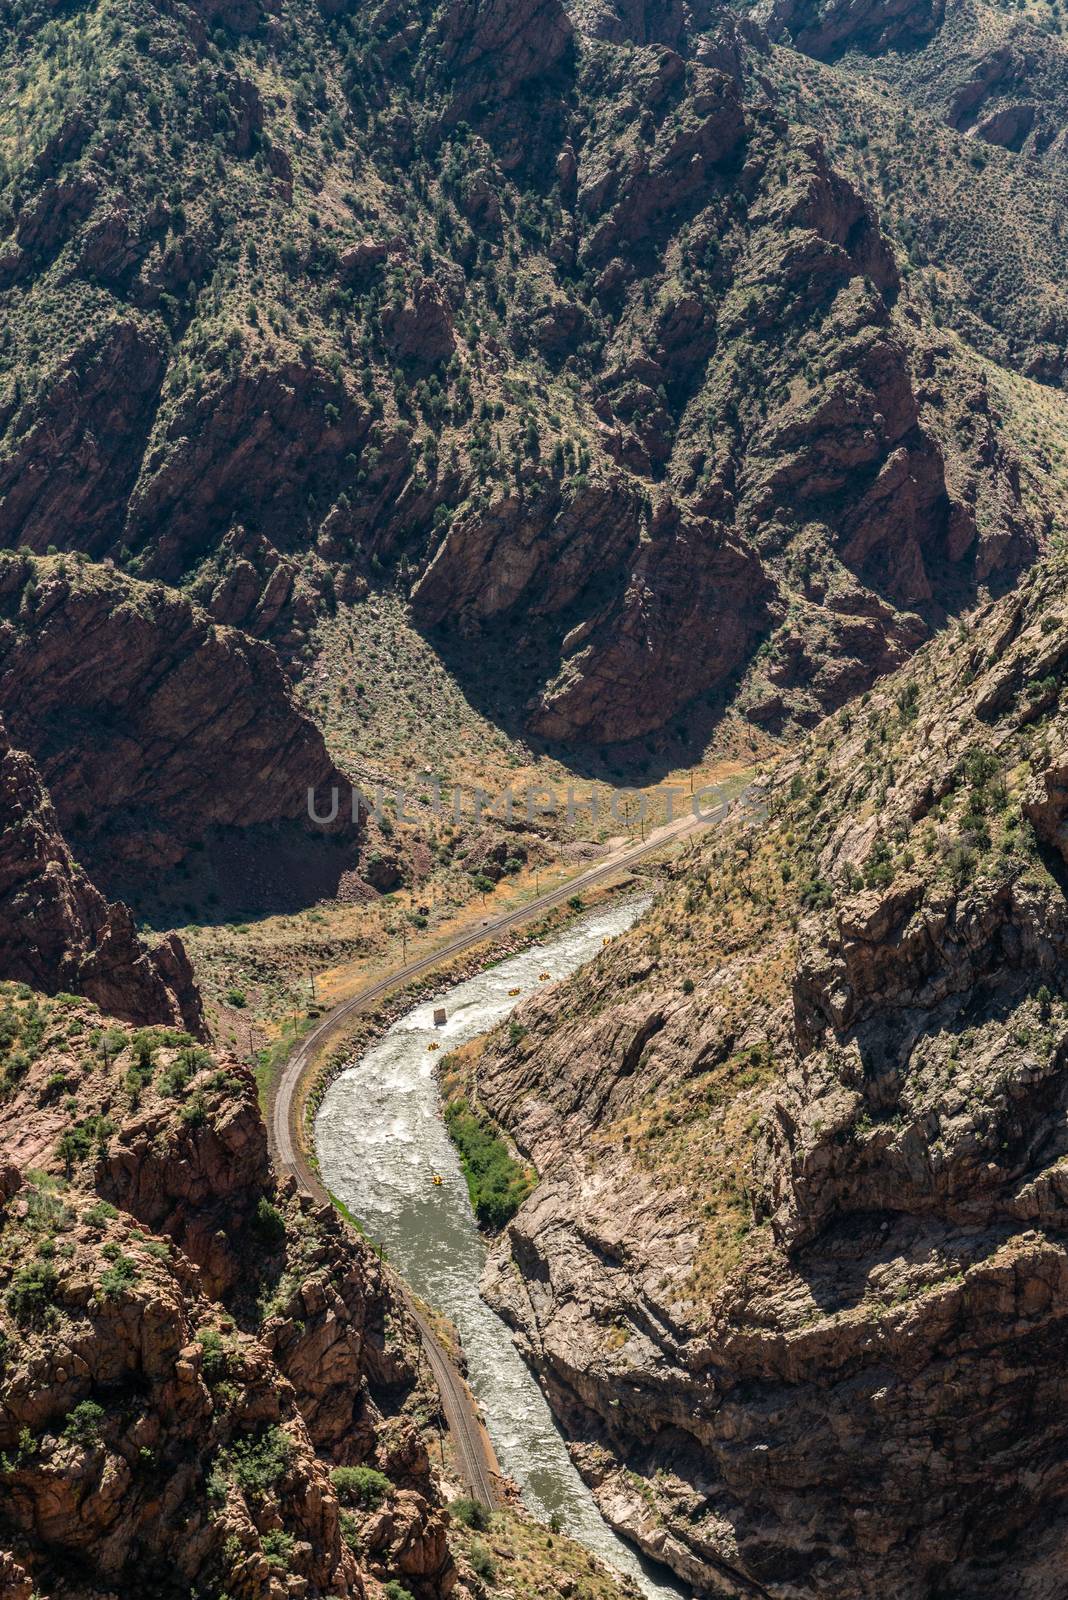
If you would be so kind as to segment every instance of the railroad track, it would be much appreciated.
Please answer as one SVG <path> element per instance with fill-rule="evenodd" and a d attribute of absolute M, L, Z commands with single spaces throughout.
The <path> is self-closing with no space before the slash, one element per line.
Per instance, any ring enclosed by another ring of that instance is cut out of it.
<path fill-rule="evenodd" d="M 295 1047 L 284 1066 L 274 1094 L 269 1123 L 275 1164 L 281 1174 L 292 1174 L 301 1188 L 325 1204 L 331 1199 L 311 1165 L 304 1144 L 304 1100 L 313 1069 L 331 1042 L 342 1035 L 348 1022 L 389 993 L 438 968 L 473 947 L 526 924 L 574 896 L 624 873 L 658 850 L 722 821 L 743 797 L 723 803 L 707 815 L 687 815 L 657 829 L 640 843 L 625 846 L 565 883 L 500 916 L 488 918 L 431 951 L 399 967 L 332 1009 Z M 471 1391 L 406 1289 L 400 1284 L 442 1396 L 443 1408 L 464 1481 L 472 1496 L 492 1508 L 501 1503 L 500 1469 Z"/>

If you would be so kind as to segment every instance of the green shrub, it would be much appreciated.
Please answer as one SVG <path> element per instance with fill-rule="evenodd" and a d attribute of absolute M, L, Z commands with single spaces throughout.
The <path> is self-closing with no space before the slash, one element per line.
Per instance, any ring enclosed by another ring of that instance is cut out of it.
<path fill-rule="evenodd" d="M 261 1196 L 253 1221 L 253 1229 L 262 1242 L 270 1248 L 277 1248 L 285 1242 L 286 1235 L 285 1222 L 282 1213 L 265 1198 Z"/>
<path fill-rule="evenodd" d="M 255 1498 L 261 1498 L 284 1477 L 289 1467 L 293 1452 L 292 1442 L 280 1427 L 274 1425 L 256 1438 L 241 1440 L 234 1444 L 229 1454 L 229 1464 L 234 1480 L 243 1492 Z"/>
<path fill-rule="evenodd" d="M 294 1540 L 292 1536 L 279 1529 L 269 1531 L 262 1536 L 261 1547 L 269 1565 L 275 1569 L 287 1569 L 294 1545 Z"/>
<path fill-rule="evenodd" d="M 18 1269 L 6 1292 L 5 1303 L 17 1321 L 25 1323 L 38 1320 L 51 1304 L 58 1286 L 58 1276 L 53 1267 L 46 1262 L 38 1260 Z"/>
<path fill-rule="evenodd" d="M 175 1060 L 162 1076 L 159 1085 L 161 1093 L 173 1097 L 179 1095 L 195 1075 L 212 1064 L 212 1059 L 209 1053 L 199 1046 L 191 1045 L 180 1049 Z"/>
<path fill-rule="evenodd" d="M 207 1121 L 207 1108 L 203 1093 L 198 1089 L 181 1108 L 180 1116 L 183 1123 L 191 1127 L 200 1127 Z"/>
<path fill-rule="evenodd" d="M 140 1074 L 143 1081 L 147 1081 L 151 1076 L 155 1065 L 154 1055 L 155 1041 L 151 1033 L 146 1029 L 134 1035 L 130 1046 L 136 1069 Z"/>
<path fill-rule="evenodd" d="M 513 1217 L 534 1186 L 536 1179 L 531 1170 L 513 1159 L 487 1119 L 472 1111 L 466 1100 L 461 1097 L 447 1105 L 445 1114 L 448 1131 L 458 1150 L 476 1218 L 481 1226 L 498 1232 Z"/>
<path fill-rule="evenodd" d="M 410 1591 L 397 1580 L 389 1580 L 384 1586 L 384 1592 L 388 1600 L 415 1600 Z"/>
<path fill-rule="evenodd" d="M 118 1298 L 127 1287 L 137 1280 L 138 1272 L 136 1263 L 129 1257 L 119 1254 L 102 1274 L 98 1286 L 100 1294 L 106 1298 Z"/>
<path fill-rule="evenodd" d="M 202 1350 L 201 1370 L 206 1381 L 211 1384 L 224 1377 L 228 1370 L 228 1354 L 220 1334 L 215 1328 L 205 1328 L 198 1333 L 197 1338 Z"/>
<path fill-rule="evenodd" d="M 377 1508 L 392 1492 L 393 1485 L 388 1477 L 378 1470 L 364 1466 L 335 1468 L 331 1474 L 331 1480 L 340 1500 L 345 1504 L 356 1505 L 368 1510 Z"/>
<path fill-rule="evenodd" d="M 104 1407 L 90 1400 L 83 1400 L 68 1413 L 63 1430 L 64 1437 L 82 1444 L 92 1444 L 100 1439 L 101 1425 L 105 1415 Z"/>
<path fill-rule="evenodd" d="M 971 881 L 975 873 L 977 862 L 977 856 L 975 851 L 959 841 L 949 851 L 946 858 L 946 866 L 956 887 L 962 887 Z"/>
<path fill-rule="evenodd" d="M 485 1581 L 491 1583 L 495 1581 L 497 1573 L 496 1564 L 489 1549 L 479 1541 L 475 1541 L 472 1545 L 469 1554 L 470 1564 L 477 1575 Z"/>
<path fill-rule="evenodd" d="M 28 1226 L 36 1233 L 52 1233 L 68 1227 L 72 1219 L 69 1209 L 55 1192 L 35 1187 L 31 1189 L 28 1197 L 26 1219 Z"/>
<path fill-rule="evenodd" d="M 114 1125 L 110 1118 L 102 1116 L 86 1118 L 64 1132 L 57 1143 L 57 1153 L 64 1162 L 67 1178 L 71 1177 L 74 1166 L 92 1153 L 94 1145 L 101 1151 L 106 1148 L 107 1141 L 114 1130 Z"/>
<path fill-rule="evenodd" d="M 479 1531 L 484 1531 L 489 1527 L 491 1515 L 487 1507 L 481 1502 L 469 1497 L 460 1497 L 451 1504 L 452 1514 L 464 1525 Z"/>

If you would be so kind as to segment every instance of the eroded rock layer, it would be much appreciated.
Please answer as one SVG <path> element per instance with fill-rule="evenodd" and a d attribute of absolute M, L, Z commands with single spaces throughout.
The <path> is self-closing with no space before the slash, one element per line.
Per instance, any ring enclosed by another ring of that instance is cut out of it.
<path fill-rule="evenodd" d="M 327 815 L 331 788 L 339 792 L 335 833 L 354 839 L 352 786 L 336 771 L 319 731 L 296 705 L 272 648 L 212 621 L 208 615 L 172 590 L 68 559 L 8 556 L 0 562 L 0 709 L 15 740 L 32 754 L 49 789 L 60 823 L 93 865 L 110 878 L 134 878 L 172 867 L 213 830 L 242 831 L 287 824 L 308 827 L 308 789 L 320 791 L 321 815 Z"/>

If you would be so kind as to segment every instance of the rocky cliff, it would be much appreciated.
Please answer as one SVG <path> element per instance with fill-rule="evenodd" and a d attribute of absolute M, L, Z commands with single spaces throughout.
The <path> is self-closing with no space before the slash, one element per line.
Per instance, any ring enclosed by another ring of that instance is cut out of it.
<path fill-rule="evenodd" d="M 6 730 L 0 726 L 0 973 L 48 992 L 67 991 L 85 995 L 111 1014 L 133 1022 L 172 1022 L 199 1035 L 204 1027 L 200 998 L 182 942 L 172 934 L 150 950 L 139 940 L 128 908 L 107 902 L 72 856 L 61 834 L 52 804 L 29 755 L 11 746 Z"/>
<path fill-rule="evenodd" d="M 340 792 L 335 834 L 353 841 L 352 788 L 330 761 L 319 730 L 299 711 L 272 648 L 213 621 L 184 597 L 158 584 L 136 582 L 114 569 L 64 559 L 9 555 L 0 560 L 0 708 L 13 738 L 32 754 L 52 798 L 60 824 L 79 852 L 108 881 L 145 881 L 146 875 L 173 867 L 208 836 L 307 826 L 308 788 L 320 790 L 324 815 L 331 787 Z"/>
<path fill-rule="evenodd" d="M 1062 385 L 1068 318 L 1063 282 L 1064 245 L 1059 224 L 1065 193 L 1064 153 L 1068 115 L 1068 56 L 1059 12 L 1043 5 L 1027 13 L 967 0 L 917 6 L 906 2 L 886 7 L 778 4 L 754 8 L 784 48 L 775 52 L 771 68 L 781 105 L 820 129 L 854 181 L 869 195 L 898 246 L 912 294 L 926 316 L 954 330 L 995 362 L 1045 384 Z"/>
<path fill-rule="evenodd" d="M 551 1593 L 623 1600 L 632 1592 L 569 1540 L 537 1527 L 518 1506 L 504 1506 L 489 1527 L 458 1502 L 445 1456 L 440 1403 L 404 1294 L 374 1249 L 335 1214 L 273 1180 L 255 1083 L 246 1067 L 169 1026 L 132 1030 L 68 993 L 46 999 L 24 984 L 0 984 L 0 1479 L 0 1580 L 6 1600 L 139 1600 L 143 1596 L 231 1595 L 235 1599 L 478 1600 L 487 1578 L 527 1600 Z"/>
<path fill-rule="evenodd" d="M 543 1179 L 492 1254 L 485 1284 L 544 1380 L 608 1515 L 708 1595 L 839 1596 L 1056 1595 L 1063 1563 L 1064 1341 L 1068 1301 L 1062 1192 L 1066 1123 L 1065 719 L 1059 702 L 1068 642 L 1064 565 L 1057 565 L 918 655 L 911 668 L 816 730 L 801 754 L 752 797 L 758 817 L 704 843 L 648 918 L 576 980 L 523 1005 L 509 1034 L 492 1036 L 478 1069 L 482 1104 L 508 1127 Z"/>
<path fill-rule="evenodd" d="M 0 1391 L 6 1594 L 221 1593 L 248 1596 L 380 1594 L 377 1579 L 392 1575 L 420 1597 L 446 1595 L 457 1580 L 415 1410 L 436 1407 L 414 1329 L 385 1271 L 369 1249 L 354 1243 L 334 1217 L 274 1187 L 251 1075 L 172 1032 L 105 1027 L 70 998 L 47 1002 L 8 987 L 3 1004 L 4 1086 L 3 1275 L 4 1368 Z M 330 1477 L 339 1466 L 361 1464 L 371 1472 Z"/>

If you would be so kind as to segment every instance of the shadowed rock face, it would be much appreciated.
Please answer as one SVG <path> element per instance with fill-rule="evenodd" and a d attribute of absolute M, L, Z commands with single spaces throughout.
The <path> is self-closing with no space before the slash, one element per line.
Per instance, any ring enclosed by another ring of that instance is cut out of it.
<path fill-rule="evenodd" d="M 787 38 L 797 49 L 823 60 L 832 60 L 846 49 L 857 49 L 877 54 L 890 50 L 910 50 L 928 39 L 940 28 L 945 12 L 944 0 L 890 0 L 889 4 L 872 0 L 787 0 L 775 0 L 768 14 L 768 28 L 773 38 Z"/>
<path fill-rule="evenodd" d="M 560 0 L 526 0 L 517 6 L 506 0 L 451 0 L 443 12 L 438 31 L 444 66 L 471 85 L 465 94 L 472 102 L 486 95 L 495 103 L 507 102 L 523 85 L 553 72 L 573 44 L 572 29 Z"/>
<path fill-rule="evenodd" d="M 638 548 L 625 590 L 615 605 L 581 623 L 562 640 L 562 672 L 545 690 L 529 721 L 534 731 L 549 739 L 615 742 L 637 738 L 662 725 L 665 707 L 678 708 L 740 669 L 768 618 L 766 606 L 772 590 L 754 554 L 718 526 L 695 519 L 687 523 L 669 502 L 651 520 L 648 540 Z"/>
<path fill-rule="evenodd" d="M 14 739 L 30 750 L 51 793 L 61 825 L 71 831 L 90 861 L 111 877 L 135 878 L 175 864 L 210 831 L 306 821 L 308 788 L 339 789 L 338 830 L 353 837 L 350 787 L 331 763 L 319 732 L 298 710 L 272 648 L 219 625 L 172 590 L 69 562 L 10 556 L 0 569 L 0 706 Z"/>
<path fill-rule="evenodd" d="M 946 353 L 895 318 L 899 273 L 869 204 L 835 172 L 818 140 L 793 150 L 784 180 L 731 75 L 702 65 L 682 92 L 683 61 L 667 52 L 636 63 L 625 83 L 650 114 L 644 138 L 631 123 L 589 135 L 575 164 L 577 260 L 600 272 L 604 295 L 619 314 L 595 400 L 603 450 L 616 467 L 563 486 L 533 465 L 523 486 L 456 515 L 412 589 L 415 614 L 427 627 L 458 628 L 468 639 L 508 629 L 533 732 L 560 742 L 626 742 L 653 731 L 690 700 L 723 687 L 750 663 L 757 644 L 779 622 L 798 569 L 786 581 L 782 561 L 804 530 L 806 578 L 795 633 L 768 668 L 768 689 L 749 696 L 749 714 L 776 726 L 791 702 L 827 707 L 906 657 L 950 599 L 1030 560 L 1037 530 L 1022 506 L 1013 460 L 998 443 L 984 383 L 951 373 Z M 671 244 L 680 213 L 693 217 L 687 248 L 715 257 L 714 285 L 664 288 L 655 300 L 638 286 Z M 974 498 L 954 457 L 963 433 L 944 421 L 966 410 L 975 415 L 992 498 Z M 523 322 L 524 336 L 552 347 L 551 329 L 567 324 L 556 302 Z M 743 162 L 749 175 L 744 224 L 736 227 L 730 200 Z M 802 342 L 820 352 L 824 376 L 816 382 Z M 659 683 L 656 697 L 644 693 L 640 662 Z M 750 280 L 761 284 L 743 311 L 737 297 Z"/>
<path fill-rule="evenodd" d="M 48 992 L 67 991 L 85 995 L 110 1015 L 138 1023 L 171 1023 L 200 1036 L 204 1028 L 200 997 L 182 943 L 174 934 L 150 949 L 138 939 L 132 917 L 125 905 L 108 903 L 73 859 L 60 831 L 57 817 L 30 756 L 10 745 L 6 729 L 0 725 L 0 975 Z"/>
<path fill-rule="evenodd" d="M 909 1599 L 1057 1595 L 1068 1542 L 1065 1520 L 1068 1088 L 1065 716 L 1056 695 L 1068 655 L 1063 562 L 996 605 L 982 607 L 968 630 L 928 646 L 862 708 L 831 718 L 761 795 L 762 820 L 706 845 L 653 912 L 580 976 L 520 1008 L 520 1029 L 492 1036 L 477 1068 L 479 1096 L 538 1168 L 542 1181 L 491 1253 L 484 1286 L 542 1375 L 607 1515 L 705 1593 L 823 1600 L 889 1591 Z"/>
<path fill-rule="evenodd" d="M 568 11 L 576 25 L 584 34 L 617 43 L 628 40 L 640 45 L 663 43 L 677 49 L 685 44 L 687 35 L 714 26 L 716 8 L 707 0 L 569 0 Z"/>

